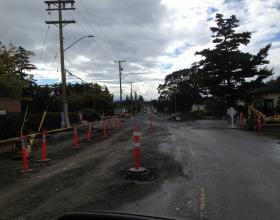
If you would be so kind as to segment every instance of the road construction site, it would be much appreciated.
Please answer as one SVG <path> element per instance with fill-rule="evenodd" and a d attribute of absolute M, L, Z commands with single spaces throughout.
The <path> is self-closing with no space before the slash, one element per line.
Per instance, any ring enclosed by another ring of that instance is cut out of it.
<path fill-rule="evenodd" d="M 93 131 L 90 144 L 87 140 L 87 131 L 78 128 L 80 150 L 73 150 L 73 135 L 70 130 L 67 139 L 57 137 L 54 141 L 49 141 L 47 147 L 47 157 L 52 160 L 45 163 L 36 162 L 41 156 L 40 148 L 33 150 L 34 156 L 29 161 L 29 166 L 34 172 L 22 173 L 16 172 L 15 168 L 22 168 L 22 161 L 10 160 L 9 153 L 1 154 L 0 161 L 0 209 L 0 219 L 56 219 L 64 213 L 82 210 L 102 210 L 124 212 L 169 217 L 177 219 L 278 219 L 280 214 L 278 207 L 280 200 L 280 177 L 278 173 L 280 166 L 280 144 L 278 139 L 266 136 L 261 133 L 229 128 L 229 123 L 223 120 L 168 121 L 166 116 L 155 116 L 152 129 L 148 113 L 137 116 L 136 120 L 141 132 L 140 151 L 141 166 L 151 171 L 150 178 L 142 180 L 129 179 L 125 174 L 128 169 L 135 166 L 134 157 L 133 127 L 135 122 L 133 118 L 124 119 L 120 128 L 108 129 L 108 137 L 103 137 L 102 132 Z"/>

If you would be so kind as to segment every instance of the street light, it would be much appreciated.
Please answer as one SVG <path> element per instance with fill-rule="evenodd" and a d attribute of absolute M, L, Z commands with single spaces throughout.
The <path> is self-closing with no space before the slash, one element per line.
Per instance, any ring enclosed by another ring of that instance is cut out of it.
<path fill-rule="evenodd" d="M 64 52 L 76 44 L 80 41 L 85 38 L 92 38 L 95 36 L 91 35 L 87 35 L 89 36 L 84 36 L 78 39 L 70 45 L 64 49 Z"/>
<path fill-rule="evenodd" d="M 69 46 L 67 48 L 63 49 L 63 42 L 61 42 L 60 50 L 61 54 L 61 63 L 62 81 L 62 91 L 63 109 L 63 122 L 62 120 L 63 127 L 65 127 L 69 128 L 70 126 L 68 111 L 68 106 L 66 88 L 67 88 L 66 79 L 66 74 L 64 60 L 64 54 L 66 50 L 67 50 L 83 39 L 86 38 L 95 37 L 92 35 L 87 35 L 89 36 L 85 36 L 78 39 Z"/>

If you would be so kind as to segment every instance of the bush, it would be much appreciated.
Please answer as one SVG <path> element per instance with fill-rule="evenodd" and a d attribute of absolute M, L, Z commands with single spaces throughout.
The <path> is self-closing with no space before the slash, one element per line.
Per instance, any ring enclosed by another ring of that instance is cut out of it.
<path fill-rule="evenodd" d="M 80 109 L 82 110 L 78 111 L 83 113 L 83 120 L 92 121 L 100 120 L 101 117 L 99 113 L 94 110 L 85 108 L 84 109 Z"/>
<path fill-rule="evenodd" d="M 18 113 L 8 113 L 8 114 L 0 116 L 0 139 L 4 139 L 12 137 L 19 136 L 19 134 L 21 127 L 23 119 L 23 115 Z"/>

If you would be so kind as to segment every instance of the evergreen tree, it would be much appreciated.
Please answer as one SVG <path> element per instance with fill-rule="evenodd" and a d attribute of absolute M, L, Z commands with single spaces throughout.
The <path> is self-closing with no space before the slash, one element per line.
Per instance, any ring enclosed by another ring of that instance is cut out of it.
<path fill-rule="evenodd" d="M 251 37 L 251 32 L 246 32 L 238 33 L 234 30 L 239 27 L 239 21 L 234 14 L 228 18 L 224 18 L 223 14 L 216 14 L 216 20 L 217 26 L 210 28 L 213 34 L 213 42 L 216 46 L 212 49 L 205 49 L 199 52 L 196 52 L 196 55 L 200 55 L 204 58 L 195 64 L 199 67 L 199 69 L 201 81 L 200 80 L 201 85 L 206 91 L 212 95 L 215 95 L 219 97 L 224 97 L 226 94 L 231 96 L 231 100 L 233 101 L 243 95 L 245 91 L 251 88 L 258 87 L 262 85 L 264 79 L 271 75 L 272 75 L 272 70 L 262 66 L 270 62 L 266 59 L 271 45 L 269 44 L 259 50 L 256 56 L 247 52 L 243 52 L 238 48 L 242 45 L 246 46 L 249 44 Z"/>

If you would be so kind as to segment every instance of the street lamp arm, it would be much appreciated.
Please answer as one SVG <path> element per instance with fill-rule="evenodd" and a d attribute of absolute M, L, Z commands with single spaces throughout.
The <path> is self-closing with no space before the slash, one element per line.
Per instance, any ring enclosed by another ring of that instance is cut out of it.
<path fill-rule="evenodd" d="M 80 41 L 85 38 L 91 38 L 95 36 L 91 35 L 87 35 L 89 36 L 85 36 L 80 38 L 75 41 L 70 45 L 64 49 L 64 52 L 76 44 Z"/>

